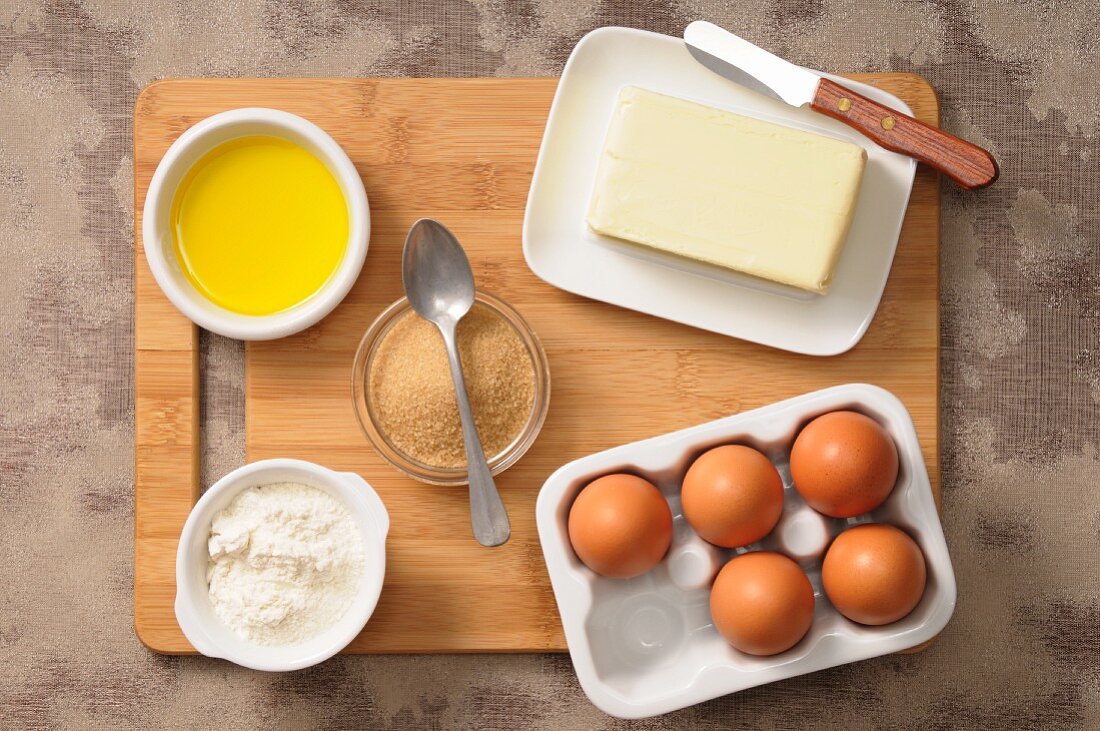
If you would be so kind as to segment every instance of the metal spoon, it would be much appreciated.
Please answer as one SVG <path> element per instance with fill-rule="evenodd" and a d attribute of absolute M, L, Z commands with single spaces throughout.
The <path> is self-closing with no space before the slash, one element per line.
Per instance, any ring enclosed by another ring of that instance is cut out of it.
<path fill-rule="evenodd" d="M 402 263 L 402 275 L 405 292 L 413 308 L 420 316 L 436 325 L 443 337 L 454 382 L 458 408 L 461 418 L 468 469 L 470 503 L 473 532 L 479 543 L 486 546 L 497 546 L 507 541 L 510 535 L 508 517 L 490 472 L 471 411 L 456 343 L 456 327 L 473 306 L 475 287 L 472 273 L 467 257 L 455 236 L 443 225 L 433 219 L 420 219 L 412 226 L 405 241 Z"/>

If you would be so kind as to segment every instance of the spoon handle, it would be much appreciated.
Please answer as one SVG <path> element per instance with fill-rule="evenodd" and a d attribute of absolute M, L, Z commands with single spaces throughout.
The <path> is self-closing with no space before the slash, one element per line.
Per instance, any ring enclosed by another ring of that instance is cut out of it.
<path fill-rule="evenodd" d="M 461 419 L 468 468 L 471 515 L 474 536 L 483 546 L 497 546 L 507 541 L 510 535 L 510 527 L 507 514 L 492 477 L 477 431 L 465 386 L 461 363 L 457 350 L 454 324 L 450 327 L 440 327 L 446 348 Z"/>

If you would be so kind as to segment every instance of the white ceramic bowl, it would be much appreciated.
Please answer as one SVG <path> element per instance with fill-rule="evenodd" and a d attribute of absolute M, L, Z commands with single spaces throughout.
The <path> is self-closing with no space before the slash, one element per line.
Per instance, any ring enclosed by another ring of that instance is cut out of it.
<path fill-rule="evenodd" d="M 284 337 L 312 326 L 335 308 L 355 283 L 366 257 L 370 228 L 369 206 L 362 181 L 348 156 L 332 137 L 312 122 L 284 111 L 261 108 L 242 108 L 217 114 L 203 120 L 186 130 L 168 149 L 153 175 L 144 204 L 142 233 L 145 255 L 156 281 L 173 305 L 192 321 L 206 329 L 225 336 L 245 340 L 263 340 Z M 326 165 L 337 181 L 347 205 L 349 221 L 349 239 L 344 257 L 333 275 L 320 290 L 303 302 L 282 312 L 263 316 L 253 316 L 236 313 L 216 305 L 199 292 L 185 276 L 173 251 L 170 216 L 172 203 L 178 186 L 191 166 L 213 148 L 229 140 L 247 135 L 271 135 L 289 140 L 308 150 Z"/>
<path fill-rule="evenodd" d="M 379 496 L 363 478 L 354 473 L 340 473 L 309 462 L 292 459 L 272 459 L 252 463 L 230 472 L 207 490 L 193 508 L 184 526 L 177 551 L 175 615 L 183 633 L 199 653 L 210 657 L 221 658 L 252 669 L 268 671 L 291 671 L 320 663 L 346 647 L 362 629 L 375 609 L 383 583 L 385 571 L 385 543 L 389 527 L 388 514 Z M 310 640 L 291 646 L 264 646 L 249 641 L 237 634 L 218 618 L 209 600 L 206 576 L 208 561 L 207 541 L 212 518 L 244 489 L 279 482 L 294 482 L 308 485 L 327 492 L 346 506 L 358 525 L 365 544 L 366 565 L 358 594 L 350 608 L 337 624 Z"/>

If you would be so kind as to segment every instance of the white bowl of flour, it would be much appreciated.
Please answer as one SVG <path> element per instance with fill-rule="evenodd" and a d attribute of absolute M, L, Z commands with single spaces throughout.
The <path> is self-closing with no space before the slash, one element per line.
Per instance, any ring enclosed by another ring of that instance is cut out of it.
<path fill-rule="evenodd" d="M 355 473 L 340 473 L 302 460 L 274 459 L 252 463 L 231 472 L 208 489 L 193 508 L 184 527 L 177 552 L 175 613 L 183 633 L 198 652 L 261 671 L 290 671 L 318 664 L 343 649 L 361 631 L 376 607 L 385 574 L 385 543 L 390 521 L 384 505 L 371 486 Z"/>

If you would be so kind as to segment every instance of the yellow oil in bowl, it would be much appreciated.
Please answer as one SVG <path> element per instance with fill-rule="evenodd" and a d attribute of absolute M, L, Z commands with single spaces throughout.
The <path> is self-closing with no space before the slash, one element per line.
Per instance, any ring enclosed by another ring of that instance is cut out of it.
<path fill-rule="evenodd" d="M 347 249 L 349 224 L 347 205 L 336 179 L 322 161 L 298 144 L 274 136 L 258 135 L 226 141 L 202 157 L 188 172 L 175 193 L 171 214 L 173 246 L 183 272 L 200 293 L 216 304 L 232 312 L 257 316 L 273 314 L 300 304 L 319 290 L 336 271 Z"/>

